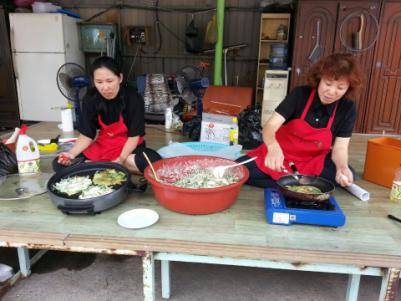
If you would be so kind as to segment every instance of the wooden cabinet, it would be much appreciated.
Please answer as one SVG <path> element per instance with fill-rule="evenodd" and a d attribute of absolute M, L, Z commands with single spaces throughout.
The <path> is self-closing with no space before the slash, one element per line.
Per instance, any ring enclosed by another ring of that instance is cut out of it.
<path fill-rule="evenodd" d="M 401 41 L 400 37 L 401 33 L 401 1 L 387 2 L 383 5 L 380 21 L 380 30 L 372 65 L 372 70 L 370 78 L 369 93 L 367 93 L 366 123 L 365 128 L 367 133 L 385 133 L 401 135 Z"/>
<path fill-rule="evenodd" d="M 364 77 L 362 90 L 359 96 L 354 99 L 357 105 L 358 115 L 354 131 L 365 133 L 382 133 L 401 134 L 401 123 L 394 109 L 400 110 L 401 84 L 394 74 L 390 75 L 389 70 L 397 73 L 400 68 L 401 40 L 396 38 L 401 30 L 401 25 L 397 18 L 401 18 L 401 1 L 387 1 L 381 0 L 367 1 L 327 0 L 323 1 L 313 0 L 299 0 L 297 10 L 292 61 L 292 71 L 290 85 L 290 89 L 306 83 L 305 76 L 312 63 L 308 59 L 316 41 L 316 23 L 320 21 L 321 33 L 320 43 L 321 47 L 320 58 L 335 52 L 352 52 L 363 69 Z M 361 29 L 361 15 L 363 15 L 363 27 L 361 31 L 361 50 L 356 49 L 353 40 L 353 34 Z"/>
<path fill-rule="evenodd" d="M 0 126 L 5 127 L 15 127 L 20 125 L 19 115 L 18 102 L 13 69 L 7 26 L 8 22 L 7 23 L 4 9 L 0 6 L 0 41 L 2 41 L 0 44 Z"/>
<path fill-rule="evenodd" d="M 289 34 L 291 15 L 289 14 L 265 13 L 261 15 L 260 26 L 259 53 L 257 70 L 256 91 L 255 93 L 256 97 L 255 102 L 260 105 L 262 103 L 263 91 L 263 82 L 266 70 L 270 69 L 269 68 L 269 60 L 271 52 L 271 48 L 273 44 L 281 43 L 288 45 L 288 32 Z M 288 60 L 288 54 L 287 57 Z"/>

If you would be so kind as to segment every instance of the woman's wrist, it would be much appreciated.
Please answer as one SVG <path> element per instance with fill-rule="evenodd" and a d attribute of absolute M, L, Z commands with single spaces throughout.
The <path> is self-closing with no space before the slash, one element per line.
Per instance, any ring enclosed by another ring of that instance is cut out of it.
<path fill-rule="evenodd" d="M 122 163 L 124 163 L 126 161 L 127 157 L 128 156 L 120 155 L 118 158 L 118 160 Z"/>

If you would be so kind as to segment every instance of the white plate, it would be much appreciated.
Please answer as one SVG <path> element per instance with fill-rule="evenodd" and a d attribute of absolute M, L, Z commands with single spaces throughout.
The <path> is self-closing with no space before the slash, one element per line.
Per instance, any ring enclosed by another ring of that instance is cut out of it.
<path fill-rule="evenodd" d="M 135 229 L 144 228 L 149 226 L 152 225 L 158 221 L 159 217 L 158 213 L 153 210 L 147 209 L 134 209 L 125 212 L 121 214 L 118 218 L 118 224 L 123 227 L 131 229 Z"/>

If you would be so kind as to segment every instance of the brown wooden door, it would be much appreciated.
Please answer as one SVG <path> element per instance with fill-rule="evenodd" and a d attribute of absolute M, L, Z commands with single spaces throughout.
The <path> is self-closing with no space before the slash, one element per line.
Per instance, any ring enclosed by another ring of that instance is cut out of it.
<path fill-rule="evenodd" d="M 7 26 L 4 9 L 0 8 L 0 81 L 0 126 L 7 127 L 14 127 L 19 126 L 20 121 L 19 118 L 19 113 L 18 102 L 15 83 L 13 68 L 8 35 Z"/>
<path fill-rule="evenodd" d="M 370 83 L 370 88 L 367 101 L 367 120 L 365 130 L 368 133 L 376 133 L 401 134 L 401 37 L 401 2 L 390 2 L 384 3 L 380 20 L 380 29 L 379 38 L 377 42 Z"/>
<path fill-rule="evenodd" d="M 356 58 L 363 70 L 364 76 L 362 89 L 359 95 L 353 98 L 357 105 L 358 114 L 354 132 L 364 132 L 364 125 L 366 121 L 367 101 L 369 89 L 369 85 L 375 46 L 375 39 L 378 29 L 377 25 L 380 11 L 380 1 L 343 1 L 340 2 L 337 20 L 337 27 L 335 44 L 334 49 L 335 52 L 350 52 L 354 53 Z M 353 33 L 358 32 L 361 28 L 361 23 L 363 22 L 361 44 L 358 49 L 353 39 Z"/>
<path fill-rule="evenodd" d="M 320 53 L 319 58 L 332 53 L 334 44 L 336 23 L 337 9 L 338 5 L 336 1 L 299 1 L 298 6 L 296 22 L 296 30 L 294 38 L 294 46 L 293 50 L 290 89 L 292 89 L 297 86 L 306 84 L 305 76 L 311 64 L 311 63 L 308 59 L 316 43 L 317 27 L 317 22 L 320 21 L 320 45 L 323 49 Z"/>

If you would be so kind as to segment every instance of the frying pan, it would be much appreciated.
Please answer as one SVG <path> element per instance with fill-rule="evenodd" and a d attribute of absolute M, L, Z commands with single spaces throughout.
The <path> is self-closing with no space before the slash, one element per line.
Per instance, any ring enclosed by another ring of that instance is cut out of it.
<path fill-rule="evenodd" d="M 295 174 L 280 177 L 277 181 L 278 188 L 286 197 L 298 199 L 304 201 L 309 201 L 313 202 L 320 201 L 324 201 L 330 198 L 333 193 L 335 189 L 334 184 L 324 178 L 315 176 L 307 175 L 301 175 L 293 162 L 289 162 L 290 167 Z M 321 193 L 306 193 L 298 192 L 290 190 L 285 186 L 292 186 L 313 186 L 320 189 Z"/>
<path fill-rule="evenodd" d="M 334 184 L 327 180 L 321 177 L 305 175 L 301 175 L 299 181 L 291 175 L 286 175 L 281 177 L 277 180 L 277 184 L 279 189 L 283 194 L 284 196 L 301 200 L 314 202 L 319 201 L 324 201 L 330 198 L 333 193 L 335 189 Z M 300 183 L 306 182 L 308 186 L 313 186 L 320 189 L 323 193 L 312 193 L 314 194 L 307 193 L 297 192 L 289 190 L 286 186 L 288 185 L 295 186 L 302 186 Z"/>
<path fill-rule="evenodd" d="M 146 188 L 146 183 L 136 187 L 133 186 L 130 180 L 131 174 L 125 167 L 119 164 L 111 162 L 89 162 L 87 163 L 82 163 L 68 167 L 58 172 L 51 177 L 47 184 L 48 193 L 54 204 L 54 205 L 64 213 L 69 214 L 95 214 L 115 206 L 125 200 L 130 191 L 144 192 Z M 78 199 L 78 194 L 70 196 L 59 192 L 54 189 L 54 184 L 58 182 L 62 179 L 74 176 L 88 176 L 92 177 L 96 171 L 101 171 L 107 169 L 114 169 L 123 172 L 126 176 L 126 180 L 121 184 L 113 186 L 114 191 L 108 194 L 101 196 L 85 199 Z"/>

